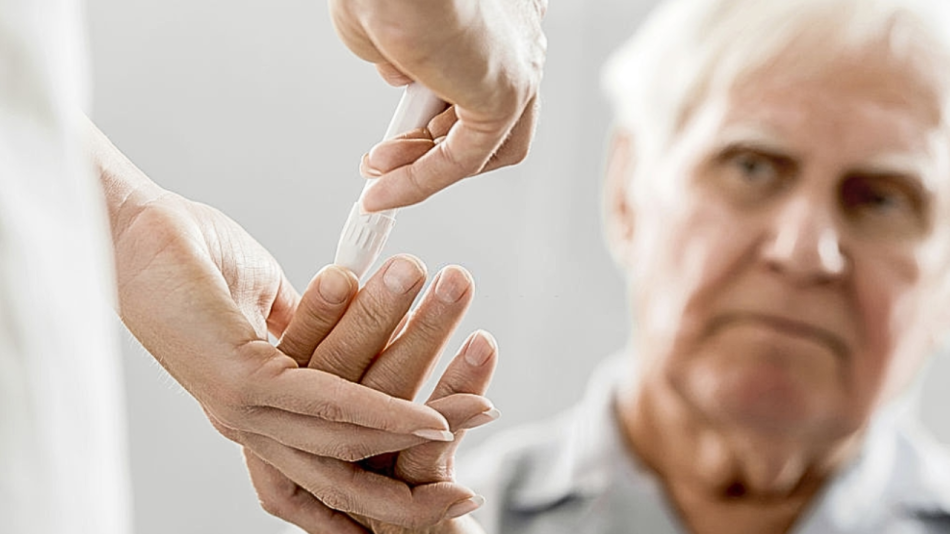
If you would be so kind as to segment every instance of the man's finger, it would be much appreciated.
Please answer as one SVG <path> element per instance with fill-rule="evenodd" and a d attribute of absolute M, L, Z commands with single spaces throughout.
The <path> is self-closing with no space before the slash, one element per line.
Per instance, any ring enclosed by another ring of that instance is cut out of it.
<path fill-rule="evenodd" d="M 296 313 L 284 332 L 277 346 L 278 349 L 292 358 L 302 367 L 307 366 L 315 349 L 326 337 L 344 314 L 358 287 L 358 282 L 354 274 L 348 270 L 331 264 L 323 269 L 312 279 L 298 305 Z"/>
<path fill-rule="evenodd" d="M 479 395 L 484 395 L 490 384 L 497 362 L 498 348 L 494 337 L 482 329 L 472 334 L 446 369 L 429 398 L 429 402 L 451 395 L 461 393 Z"/>
<path fill-rule="evenodd" d="M 473 297 L 473 282 L 468 272 L 457 266 L 448 266 L 439 273 L 420 304 L 409 319 L 402 334 L 374 361 L 361 380 L 362 385 L 404 399 L 413 399 L 426 380 L 448 340 L 461 320 Z"/>
<path fill-rule="evenodd" d="M 326 338 L 315 350 L 309 365 L 313 369 L 324 371 L 353 382 L 358 382 L 375 357 L 384 349 L 394 329 L 410 308 L 415 297 L 421 289 L 426 275 L 425 267 L 418 259 L 404 255 L 394 257 L 375 274 L 353 300 L 343 317 Z"/>
<path fill-rule="evenodd" d="M 426 443 L 400 453 L 394 469 L 395 475 L 411 484 L 415 483 L 453 480 L 454 455 L 466 429 L 478 427 L 497 419 L 500 414 L 493 406 L 476 414 L 459 410 L 445 412 L 445 402 L 461 394 L 481 396 L 487 391 L 497 360 L 497 347 L 491 335 L 479 330 L 471 336 L 443 374 L 431 396 L 428 404 L 440 410 L 446 417 L 457 438 L 451 443 Z"/>
<path fill-rule="evenodd" d="M 331 509 L 323 504 L 276 469 L 262 460 L 254 452 L 244 448 L 245 462 L 262 508 L 270 514 L 298 526 L 309 534 L 339 533 L 344 534 L 365 534 L 369 532 L 345 514 Z"/>

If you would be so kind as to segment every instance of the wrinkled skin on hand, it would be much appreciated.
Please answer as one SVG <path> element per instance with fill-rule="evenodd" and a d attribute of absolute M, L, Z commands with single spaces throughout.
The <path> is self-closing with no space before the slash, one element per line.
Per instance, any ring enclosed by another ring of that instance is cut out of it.
<path fill-rule="evenodd" d="M 416 396 L 468 306 L 472 296 L 471 277 L 459 267 L 448 267 L 441 271 L 412 314 L 407 312 L 425 280 L 424 267 L 412 257 L 396 257 L 387 262 L 356 296 L 351 288 L 344 300 L 327 299 L 321 288 L 343 272 L 352 277 L 348 271 L 332 266 L 321 271 L 311 283 L 278 347 L 313 369 L 329 372 L 401 399 L 410 400 Z M 495 367 L 497 350 L 491 336 L 481 331 L 471 335 L 444 373 L 426 404 L 444 414 L 455 435 L 455 442 L 429 441 L 390 454 L 368 455 L 348 467 L 353 474 L 376 484 L 397 481 L 411 491 L 454 484 L 452 456 L 464 431 L 492 421 L 499 414 L 483 396 Z M 275 466 L 259 460 L 251 450 L 246 450 L 246 460 L 264 509 L 313 533 L 332 532 L 481 532 L 472 520 L 455 518 L 476 509 L 481 501 L 464 498 L 446 507 L 406 512 L 397 498 L 382 499 L 367 493 L 326 495 L 310 491 L 280 472 L 288 467 L 293 470 L 292 458 Z M 295 459 L 309 466 L 321 465 L 320 457 Z M 402 275 L 403 281 L 393 281 L 393 272 Z"/>

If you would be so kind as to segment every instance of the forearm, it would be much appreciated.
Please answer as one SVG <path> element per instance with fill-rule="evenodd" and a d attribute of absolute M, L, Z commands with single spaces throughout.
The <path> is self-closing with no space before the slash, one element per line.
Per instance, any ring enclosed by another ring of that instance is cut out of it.
<path fill-rule="evenodd" d="M 152 181 L 125 156 L 98 128 L 91 120 L 85 118 L 84 134 L 87 152 L 93 165 L 93 169 L 102 186 L 109 215 L 110 225 L 114 241 L 141 207 L 162 194 L 164 190 Z"/>

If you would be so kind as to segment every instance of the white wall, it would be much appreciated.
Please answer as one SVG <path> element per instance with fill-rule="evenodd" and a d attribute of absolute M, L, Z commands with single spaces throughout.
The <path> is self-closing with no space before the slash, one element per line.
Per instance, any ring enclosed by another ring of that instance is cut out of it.
<path fill-rule="evenodd" d="M 358 159 L 382 134 L 400 94 L 377 79 L 374 69 L 351 56 L 336 40 L 321 0 L 87 0 L 94 62 L 95 119 L 116 144 L 161 185 L 219 208 L 242 224 L 274 254 L 298 289 L 332 257 L 339 230 L 363 183 L 357 172 Z M 602 246 L 599 212 L 600 171 L 609 112 L 598 91 L 598 67 L 609 51 L 623 40 L 652 0 L 552 0 L 546 26 L 550 44 L 544 87 L 544 110 L 533 153 L 526 164 L 466 183 L 402 214 L 387 251 L 420 255 L 432 272 L 451 261 L 469 268 L 479 284 L 475 301 L 450 349 L 454 351 L 468 332 L 481 327 L 494 332 L 501 346 L 501 361 L 490 396 L 505 414 L 499 422 L 466 438 L 473 443 L 502 428 L 559 411 L 577 399 L 591 366 L 625 340 L 627 326 L 622 282 Z M 232 534 L 277 532 L 278 523 L 259 510 L 236 447 L 213 432 L 197 406 L 128 335 L 124 343 L 138 534 L 228 532 Z M 940 414 L 950 397 L 950 362 L 941 357 L 929 378 L 924 417 L 945 442 L 950 442 L 950 420 Z"/>

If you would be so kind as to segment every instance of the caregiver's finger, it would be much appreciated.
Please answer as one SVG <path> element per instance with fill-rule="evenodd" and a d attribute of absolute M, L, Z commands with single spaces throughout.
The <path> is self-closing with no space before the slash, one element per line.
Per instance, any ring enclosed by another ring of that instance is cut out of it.
<path fill-rule="evenodd" d="M 439 273 L 408 321 L 403 331 L 370 366 L 361 380 L 362 385 L 405 399 L 412 399 L 425 382 L 444 347 L 464 315 L 473 297 L 473 282 L 469 273 L 459 266 L 448 266 Z"/>
<path fill-rule="evenodd" d="M 338 533 L 343 534 L 367 534 L 369 531 L 345 514 L 329 508 L 284 475 L 277 469 L 265 462 L 253 452 L 245 448 L 244 453 L 247 468 L 261 507 L 268 513 L 295 525 L 310 534 Z"/>
<path fill-rule="evenodd" d="M 379 145 L 362 158 L 359 171 L 364 178 L 376 178 L 396 168 L 409 164 L 421 157 L 435 146 L 435 142 L 427 138 L 396 138 Z"/>
<path fill-rule="evenodd" d="M 378 178 L 378 182 L 363 196 L 363 208 L 371 212 L 410 205 L 423 201 L 435 193 L 463 179 L 479 173 L 492 155 L 496 153 L 515 123 L 508 123 L 505 119 L 494 121 L 481 121 L 460 115 L 443 142 L 436 145 L 433 149 L 411 164 L 399 168 Z M 511 150 L 509 164 L 520 162 L 527 156 L 528 146 L 518 146 Z"/>
<path fill-rule="evenodd" d="M 511 131 L 506 140 L 490 158 L 480 172 L 484 173 L 522 161 L 527 157 L 535 132 L 540 114 L 540 98 L 536 95 L 528 105 L 519 121 Z"/>
<path fill-rule="evenodd" d="M 314 276 L 297 305 L 297 310 L 278 343 L 277 348 L 295 360 L 302 368 L 307 366 L 315 349 L 326 337 L 343 315 L 358 289 L 358 281 L 353 273 L 347 269 L 334 265 L 330 265 L 325 267 Z"/>
<path fill-rule="evenodd" d="M 457 393 L 431 401 L 427 405 L 437 410 L 445 416 L 453 432 L 471 429 L 486 424 L 495 420 L 499 417 L 500 413 L 491 401 L 482 395 L 461 393 Z"/>
<path fill-rule="evenodd" d="M 421 529 L 435 524 L 442 520 L 453 505 L 472 499 L 475 495 L 472 491 L 453 483 L 436 483 L 411 487 L 403 482 L 364 470 L 359 465 L 309 454 L 283 445 L 264 436 L 252 435 L 247 437 L 247 445 L 256 454 L 282 472 L 324 504 L 335 510 L 364 516 L 412 529 Z"/>
<path fill-rule="evenodd" d="M 411 164 L 424 155 L 442 141 L 457 120 L 454 105 L 450 107 L 430 120 L 426 127 L 414 129 L 390 139 L 385 140 L 374 146 L 361 160 L 360 171 L 361 175 L 367 178 L 377 178 L 400 167 Z"/>
<path fill-rule="evenodd" d="M 311 369 L 289 368 L 285 362 L 295 365 L 289 358 L 285 357 L 261 367 L 243 389 L 244 398 L 236 400 L 236 408 L 226 414 L 216 413 L 216 418 L 231 428 L 246 429 L 254 422 L 251 413 L 263 407 L 277 408 L 290 412 L 319 418 L 340 423 L 348 423 L 399 434 L 413 434 L 430 439 L 452 440 L 448 425 L 443 416 L 429 407 L 393 397 L 342 378 L 333 374 Z"/>
<path fill-rule="evenodd" d="M 351 424 L 331 422 L 325 420 L 270 408 L 262 408 L 253 414 L 251 425 L 256 432 L 270 437 L 284 445 L 310 453 L 350 462 L 355 462 L 377 455 L 404 450 L 428 441 L 427 439 L 411 434 L 397 434 Z M 472 412 L 480 407 L 479 401 L 482 397 L 473 396 L 473 400 L 453 402 L 454 409 Z M 434 409 L 441 411 L 437 406 L 430 406 Z"/>
<path fill-rule="evenodd" d="M 421 261 L 409 255 L 400 255 L 390 259 L 366 284 L 353 300 L 343 317 L 323 342 L 316 348 L 310 362 L 310 367 L 331 373 L 353 382 L 359 381 L 372 361 L 385 347 L 394 329 L 410 308 L 415 297 L 421 289 L 427 272 Z"/>

